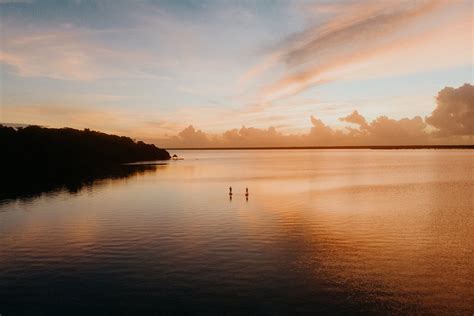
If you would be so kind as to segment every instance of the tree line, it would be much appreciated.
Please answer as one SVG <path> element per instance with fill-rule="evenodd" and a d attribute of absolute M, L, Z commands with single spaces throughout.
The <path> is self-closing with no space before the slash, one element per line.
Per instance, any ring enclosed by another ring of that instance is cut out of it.
<path fill-rule="evenodd" d="M 119 164 L 143 161 L 171 159 L 169 153 L 165 150 L 159 148 L 152 144 L 146 144 L 141 141 L 137 142 L 128 137 L 107 134 L 87 129 L 83 130 L 68 128 L 46 128 L 38 126 L 31 126 L 20 128 L 14 128 L 0 125 L 0 146 L 1 150 L 0 159 L 3 170 L 17 166 L 28 169 L 64 170 L 74 170 L 85 168 L 98 167 L 113 164 Z"/>

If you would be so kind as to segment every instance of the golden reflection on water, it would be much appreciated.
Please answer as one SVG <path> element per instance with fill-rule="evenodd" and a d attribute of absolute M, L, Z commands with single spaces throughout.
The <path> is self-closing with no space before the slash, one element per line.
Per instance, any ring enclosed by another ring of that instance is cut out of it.
<path fill-rule="evenodd" d="M 472 312 L 474 305 L 474 276 L 473 153 L 469 151 L 402 150 L 398 151 L 314 151 L 183 151 L 178 154 L 186 159 L 157 167 L 156 171 L 125 179 L 111 181 L 102 186 L 90 188 L 72 196 L 65 194 L 40 198 L 27 205 L 16 205 L 17 211 L 7 211 L 13 204 L 1 206 L 0 263 L 6 270 L 15 262 L 68 260 L 72 258 L 92 265 L 109 260 L 116 262 L 126 260 L 131 267 L 139 266 L 146 279 L 163 274 L 176 276 L 176 284 L 191 287 L 192 283 L 226 281 L 231 289 L 244 293 L 251 290 L 259 276 L 278 279 L 283 274 L 289 284 L 282 285 L 282 292 L 305 291 L 295 286 L 304 283 L 308 290 L 319 287 L 329 303 L 331 297 L 340 293 L 347 296 L 349 301 L 359 301 L 375 306 L 373 310 L 401 313 L 426 313 L 443 314 Z M 233 187 L 232 202 L 227 194 L 229 185 Z M 251 191 L 247 201 L 245 197 L 246 186 Z"/>
<path fill-rule="evenodd" d="M 344 189 L 314 193 L 324 195 L 310 208 L 315 212 L 306 221 L 316 221 L 322 223 L 321 227 L 309 230 L 308 234 L 316 246 L 312 249 L 308 249 L 300 260 L 300 264 L 306 269 L 313 270 L 312 263 L 317 262 L 315 274 L 321 272 L 320 261 L 322 251 L 326 252 L 324 272 L 357 290 L 372 293 L 380 293 L 406 304 L 414 300 L 422 305 L 431 307 L 433 312 L 443 310 L 447 312 L 450 305 L 464 306 L 467 311 L 472 305 L 472 291 L 474 254 L 468 245 L 474 243 L 474 233 L 472 217 L 472 202 L 468 196 L 457 198 L 451 183 L 439 183 L 435 185 L 428 184 L 400 185 Z M 472 182 L 467 189 L 472 192 L 474 188 Z M 467 184 L 459 184 L 465 186 L 461 191 L 466 189 Z M 456 216 L 452 216 L 453 212 L 457 212 Z"/>

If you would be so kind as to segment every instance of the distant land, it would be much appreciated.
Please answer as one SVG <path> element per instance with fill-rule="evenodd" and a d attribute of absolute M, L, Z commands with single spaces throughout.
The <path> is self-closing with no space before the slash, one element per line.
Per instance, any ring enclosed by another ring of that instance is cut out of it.
<path fill-rule="evenodd" d="M 311 146 L 289 147 L 217 147 L 195 148 L 165 148 L 168 150 L 278 150 L 293 149 L 297 150 L 302 149 L 362 149 L 385 150 L 410 149 L 474 149 L 474 145 L 399 145 L 391 146 L 378 145 L 374 146 Z"/>
<path fill-rule="evenodd" d="M 6 127 L 21 128 L 31 126 L 31 124 L 14 123 L 0 123 L 0 126 Z M 44 127 L 46 126 L 34 125 L 37 126 Z"/>
<path fill-rule="evenodd" d="M 46 192 L 65 189 L 70 192 L 78 192 L 84 187 L 105 179 L 111 179 L 126 178 L 134 175 L 156 170 L 156 165 L 131 165 L 131 163 L 171 159 L 168 152 L 151 144 L 146 144 L 140 141 L 136 142 L 128 137 L 112 135 L 90 130 L 80 130 L 69 128 L 48 128 L 37 126 L 24 126 L 20 124 L 7 127 L 0 124 L 0 140 L 1 156 L 0 199 L 31 198 Z"/>
<path fill-rule="evenodd" d="M 170 159 L 169 153 L 165 150 L 159 148 L 152 144 L 146 144 L 140 141 L 136 142 L 129 137 L 112 135 L 86 129 L 80 130 L 69 128 L 46 128 L 38 126 L 18 127 L 7 127 L 0 124 L 0 146 L 2 153 L 0 160 L 4 172 L 13 171 L 18 173 L 18 167 L 32 171 L 46 173 L 74 173 L 81 169 L 85 171 L 114 164 L 121 164 L 141 161 L 162 160 Z"/>

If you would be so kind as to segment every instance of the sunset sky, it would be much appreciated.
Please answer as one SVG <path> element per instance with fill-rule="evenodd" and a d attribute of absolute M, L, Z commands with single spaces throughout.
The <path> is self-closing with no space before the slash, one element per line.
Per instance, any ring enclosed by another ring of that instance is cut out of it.
<path fill-rule="evenodd" d="M 165 146 L 177 146 L 314 145 L 380 143 L 472 143 L 474 111 L 472 86 L 474 57 L 473 42 L 474 1 L 420 1 L 170 1 L 0 1 L 0 122 L 62 127 L 87 128 L 129 136 Z M 443 115 L 453 117 L 448 110 L 455 103 L 459 121 L 443 121 Z"/>

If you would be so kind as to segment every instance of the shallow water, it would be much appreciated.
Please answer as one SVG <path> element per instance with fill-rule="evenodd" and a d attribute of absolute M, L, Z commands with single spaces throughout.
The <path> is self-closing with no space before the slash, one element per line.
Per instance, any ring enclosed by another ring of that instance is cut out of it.
<path fill-rule="evenodd" d="M 0 315 L 65 313 L 90 314 L 128 314 L 138 312 L 255 312 L 262 313 L 331 312 L 454 314 L 472 315 L 474 308 L 474 151 L 461 150 L 261 150 L 229 151 L 174 151 L 186 160 L 168 162 L 153 169 L 120 178 L 100 179 L 73 191 L 59 189 L 28 197 L 0 201 Z M 227 193 L 230 185 L 235 193 L 230 201 Z M 247 201 L 244 195 L 246 186 L 251 191 Z"/>

